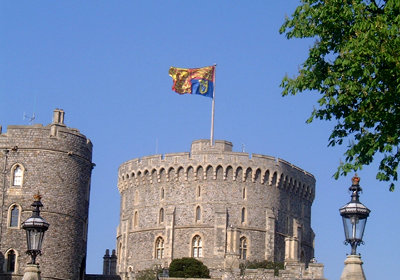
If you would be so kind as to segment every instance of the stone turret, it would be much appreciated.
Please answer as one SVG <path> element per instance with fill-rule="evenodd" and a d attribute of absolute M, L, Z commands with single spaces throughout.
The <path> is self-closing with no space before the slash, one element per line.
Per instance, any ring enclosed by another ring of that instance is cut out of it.
<path fill-rule="evenodd" d="M 121 196 L 121 207 L 120 222 L 117 233 L 118 272 L 122 275 L 131 271 L 143 270 L 153 266 L 166 267 L 174 258 L 189 257 L 196 257 L 203 261 L 211 270 L 214 276 L 218 276 L 222 269 L 234 268 L 246 260 L 264 260 L 283 262 L 287 259 L 307 263 L 314 256 L 313 247 L 313 233 L 311 227 L 311 207 L 315 193 L 315 179 L 311 174 L 284 160 L 269 156 L 239 152 L 234 152 L 232 142 L 217 139 L 212 147 L 209 140 L 197 140 L 192 143 L 190 152 L 148 156 L 127 161 L 120 166 L 118 176 L 118 186 Z"/>
<path fill-rule="evenodd" d="M 42 202 L 45 206 L 40 213 L 51 225 L 46 234 L 42 250 L 43 255 L 38 257 L 42 273 L 42 279 L 83 279 L 85 270 L 90 182 L 92 167 L 92 142 L 76 129 L 68 128 L 64 123 L 64 110 L 56 109 L 53 115 L 53 122 L 46 126 L 39 124 L 20 126 L 12 125 L 7 127 L 7 131 L 0 133 L 0 168 L 1 206 L 0 255 L 5 263 L 3 272 L 18 275 L 22 274 L 29 257 L 24 254 L 26 250 L 25 232 L 20 228 L 20 223 L 30 216 L 32 199 L 35 193 L 40 192 L 43 196 Z"/>

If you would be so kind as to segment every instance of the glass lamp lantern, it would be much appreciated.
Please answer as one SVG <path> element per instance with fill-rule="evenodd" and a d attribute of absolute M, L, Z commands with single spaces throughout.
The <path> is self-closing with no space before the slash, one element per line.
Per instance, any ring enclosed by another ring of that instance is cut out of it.
<path fill-rule="evenodd" d="M 352 186 L 348 189 L 351 193 L 351 201 L 339 209 L 343 222 L 345 237 L 345 244 L 351 244 L 351 255 L 356 255 L 356 248 L 361 244 L 363 244 L 363 240 L 362 240 L 367 219 L 369 215 L 370 211 L 368 208 L 359 201 L 359 192 L 363 191 L 359 184 L 360 178 L 356 175 L 352 179 Z"/>
<path fill-rule="evenodd" d="M 49 225 L 40 215 L 40 207 L 43 207 L 43 205 L 40 200 L 41 200 L 41 196 L 37 193 L 34 197 L 35 200 L 31 206 L 34 207 L 32 216 L 22 223 L 22 228 L 26 231 L 27 245 L 28 249 L 26 253 L 31 256 L 31 260 L 30 264 L 36 264 L 36 257 L 41 254 L 42 244 L 45 232 L 49 229 Z"/>

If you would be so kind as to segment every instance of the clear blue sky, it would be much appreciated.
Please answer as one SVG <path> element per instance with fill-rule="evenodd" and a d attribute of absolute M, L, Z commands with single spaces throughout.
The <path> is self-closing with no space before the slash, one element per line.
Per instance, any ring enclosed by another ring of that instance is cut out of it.
<path fill-rule="evenodd" d="M 312 224 L 316 234 L 315 251 L 317 260 L 325 264 L 325 274 L 327 279 L 339 279 L 349 246 L 343 245 L 344 234 L 338 209 L 351 199 L 347 190 L 351 183 L 351 176 L 336 181 L 331 177 L 342 157 L 344 148 L 327 148 L 329 132 L 334 123 L 318 122 L 309 125 L 305 123 L 319 95 L 309 92 L 293 97 L 281 97 L 280 81 L 285 74 L 294 75 L 305 58 L 312 40 L 288 40 L 277 32 L 286 15 L 291 15 L 299 1 L 54 1 L 0 1 L 0 124 L 5 132 L 6 125 L 27 123 L 22 114 L 36 114 L 35 123 L 50 124 L 54 107 L 66 110 L 66 125 L 78 129 L 93 141 L 95 167 L 93 172 L 90 211 L 87 269 L 88 273 L 101 273 L 103 250 L 115 248 L 116 230 L 119 220 L 119 195 L 117 187 L 117 168 L 125 160 L 152 154 L 189 151 L 192 140 L 209 137 L 211 100 L 202 96 L 179 95 L 171 91 L 172 80 L 168 75 L 169 66 L 200 67 L 217 63 L 215 138 L 233 141 L 235 151 L 240 151 L 243 144 L 246 152 L 263 154 L 280 157 L 314 174 L 317 182 L 316 196 L 312 210 Z M 359 172 L 364 190 L 360 200 L 372 210 L 365 232 L 365 244 L 359 248 L 364 264 L 367 279 L 397 279 L 400 243 L 399 236 L 400 188 L 391 194 L 386 184 L 375 181 L 376 164 Z"/>

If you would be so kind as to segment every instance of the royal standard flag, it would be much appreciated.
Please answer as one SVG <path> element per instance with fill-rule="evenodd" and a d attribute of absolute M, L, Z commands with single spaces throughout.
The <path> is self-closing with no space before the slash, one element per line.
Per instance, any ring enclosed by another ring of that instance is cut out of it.
<path fill-rule="evenodd" d="M 214 76 L 215 66 L 207 66 L 209 67 L 197 68 L 193 68 L 189 69 L 172 67 L 169 70 L 169 75 L 173 78 L 173 83 L 172 90 L 180 94 L 184 94 L 186 93 L 193 94 L 197 94 L 213 98 L 214 80 Z"/>

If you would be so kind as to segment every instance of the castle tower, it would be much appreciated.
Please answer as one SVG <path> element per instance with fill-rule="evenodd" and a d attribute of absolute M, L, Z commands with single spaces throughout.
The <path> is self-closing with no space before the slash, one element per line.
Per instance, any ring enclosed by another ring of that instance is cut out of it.
<path fill-rule="evenodd" d="M 197 140 L 192 143 L 191 152 L 149 156 L 131 160 L 120 165 L 118 177 L 118 186 L 121 196 L 120 222 L 117 232 L 117 254 L 118 258 L 117 271 L 123 278 L 130 273 L 157 266 L 166 267 L 174 258 L 191 257 L 198 258 L 210 268 L 212 275 L 217 276 L 220 271 L 238 267 L 239 263 L 247 260 L 308 263 L 314 256 L 313 240 L 314 236 L 311 226 L 311 207 L 315 193 L 315 179 L 311 174 L 283 160 L 268 156 L 232 151 L 232 143 L 225 141 L 216 141 L 211 147 L 209 140 Z"/>
<path fill-rule="evenodd" d="M 76 129 L 68 128 L 64 123 L 64 110 L 55 109 L 53 117 L 53 122 L 46 126 L 38 124 L 26 126 L 8 126 L 7 131 L 2 133 L 0 128 L 0 260 L 0 279 L 21 279 L 27 262 L 30 258 L 25 254 L 26 248 L 26 241 L 25 232 L 19 225 L 32 214 L 31 204 L 35 193 L 40 192 L 44 206 L 41 211 L 41 216 L 50 223 L 50 229 L 46 232 L 42 250 L 43 255 L 38 257 L 42 274 L 42 279 L 83 279 L 85 272 L 90 181 L 92 168 L 92 143 Z"/>

